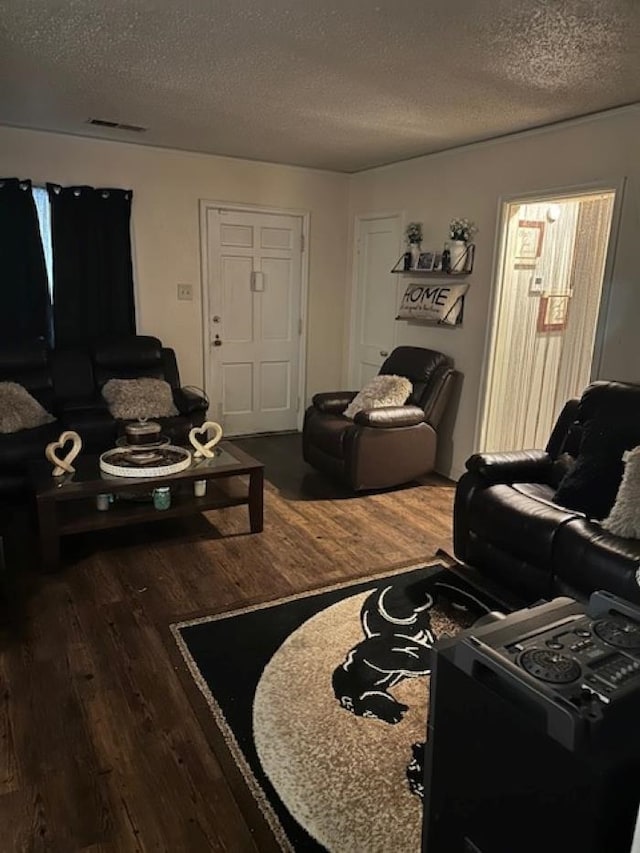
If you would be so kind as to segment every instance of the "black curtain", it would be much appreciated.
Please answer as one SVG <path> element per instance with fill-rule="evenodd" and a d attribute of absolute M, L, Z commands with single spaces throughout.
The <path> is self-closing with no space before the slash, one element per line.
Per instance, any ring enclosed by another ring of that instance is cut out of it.
<path fill-rule="evenodd" d="M 50 339 L 50 301 L 46 269 L 36 209 L 31 190 L 31 181 L 14 178 L 0 179 L 0 344 L 23 343 L 39 338 Z"/>
<path fill-rule="evenodd" d="M 130 223 L 132 191 L 116 189 L 95 189 L 87 186 L 65 187 L 48 184 L 51 212 L 53 259 L 54 326 L 56 346 L 64 347 L 86 345 L 100 338 L 109 338 L 135 334 L 136 329 L 131 252 Z"/>

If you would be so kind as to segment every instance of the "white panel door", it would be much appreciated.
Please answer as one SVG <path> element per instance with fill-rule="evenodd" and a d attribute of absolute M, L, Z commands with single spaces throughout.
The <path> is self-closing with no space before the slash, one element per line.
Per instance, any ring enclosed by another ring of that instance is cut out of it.
<path fill-rule="evenodd" d="M 226 435 L 235 435 L 296 429 L 299 405 L 298 395 L 300 363 L 302 217 L 217 209 L 208 209 L 207 216 L 209 291 L 209 339 L 211 390 L 211 413 L 220 419 Z"/>
<path fill-rule="evenodd" d="M 394 345 L 396 335 L 397 293 L 397 277 L 390 273 L 402 250 L 400 216 L 391 216 L 383 218 L 362 218 L 358 220 L 356 270 L 357 268 L 355 321 L 350 383 L 354 389 L 360 388 L 370 379 L 378 373 L 379 368 Z"/>

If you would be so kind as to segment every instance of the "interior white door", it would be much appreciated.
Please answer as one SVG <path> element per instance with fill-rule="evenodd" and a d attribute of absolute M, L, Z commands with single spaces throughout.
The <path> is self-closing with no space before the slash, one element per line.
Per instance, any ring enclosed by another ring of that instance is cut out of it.
<path fill-rule="evenodd" d="M 397 292 L 397 278 L 389 272 L 402 251 L 400 216 L 360 218 L 357 225 L 356 262 L 356 297 L 354 333 L 350 375 L 350 383 L 353 389 L 359 389 L 377 373 L 381 364 L 394 346 L 396 336 Z"/>
<path fill-rule="evenodd" d="M 218 209 L 207 209 L 209 292 L 210 379 L 211 413 L 216 412 L 227 435 L 291 430 L 297 427 L 299 403 L 300 337 L 302 332 L 301 293 L 302 217 Z"/>

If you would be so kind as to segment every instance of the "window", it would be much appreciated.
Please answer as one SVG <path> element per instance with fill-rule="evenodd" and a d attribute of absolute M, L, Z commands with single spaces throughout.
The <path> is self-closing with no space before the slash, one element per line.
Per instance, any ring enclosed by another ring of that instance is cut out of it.
<path fill-rule="evenodd" d="M 47 189 L 43 187 L 32 186 L 32 192 L 38 216 L 41 238 L 44 254 L 50 296 L 53 302 L 53 281 L 52 258 L 52 246 L 51 225 L 50 204 Z"/>

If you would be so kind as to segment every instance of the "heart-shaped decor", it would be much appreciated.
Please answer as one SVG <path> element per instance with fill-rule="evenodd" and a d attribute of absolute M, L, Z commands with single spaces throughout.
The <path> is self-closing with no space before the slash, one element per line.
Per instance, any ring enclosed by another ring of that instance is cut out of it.
<path fill-rule="evenodd" d="M 203 426 L 191 428 L 189 435 L 189 441 L 195 449 L 194 457 L 199 458 L 211 458 L 214 456 L 213 447 L 221 440 L 223 433 L 222 427 L 217 422 L 207 421 L 201 425 Z M 204 436 L 206 438 L 209 430 L 214 430 L 214 436 L 203 444 L 197 439 Z"/>
<path fill-rule="evenodd" d="M 82 447 L 82 440 L 79 434 L 74 431 L 64 431 L 60 436 L 58 440 L 50 443 L 46 446 L 45 453 L 46 459 L 55 466 L 52 472 L 52 476 L 56 477 L 61 476 L 66 473 L 74 473 L 75 470 L 72 464 L 80 452 Z M 72 445 L 66 454 L 61 458 L 57 455 L 56 451 L 62 451 L 64 447 L 71 440 Z"/>

